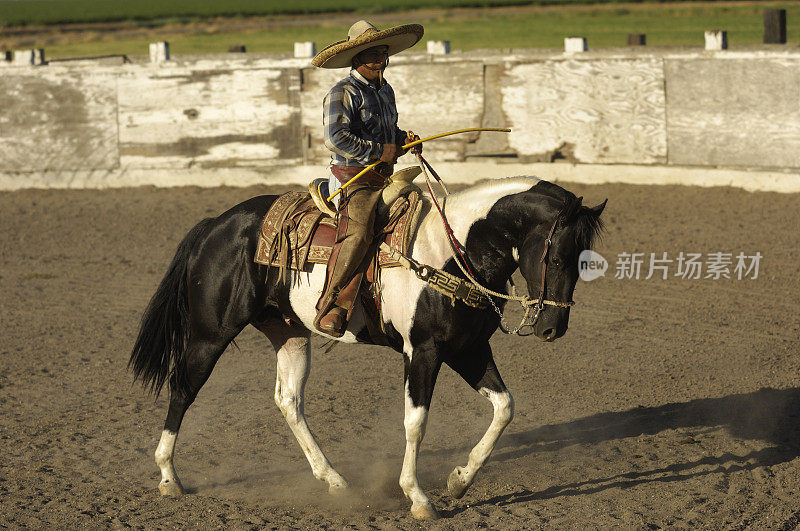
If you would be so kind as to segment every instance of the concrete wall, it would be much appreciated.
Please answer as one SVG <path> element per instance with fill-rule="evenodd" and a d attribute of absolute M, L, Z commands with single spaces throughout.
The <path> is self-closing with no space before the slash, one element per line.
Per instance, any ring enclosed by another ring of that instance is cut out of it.
<path fill-rule="evenodd" d="M 450 163 L 479 160 L 521 164 L 562 161 L 579 164 L 660 167 L 690 166 L 766 170 L 797 174 L 800 170 L 800 52 L 789 50 L 726 52 L 615 49 L 572 55 L 548 52 L 451 54 L 445 57 L 406 53 L 394 58 L 386 76 L 396 90 L 401 127 L 424 135 L 470 127 L 511 127 L 514 132 L 458 135 L 425 146 L 429 160 Z M 242 184 L 283 180 L 292 175 L 322 174 L 329 157 L 322 143 L 322 99 L 329 88 L 348 72 L 312 69 L 306 60 L 260 56 L 225 55 L 183 58 L 155 65 L 142 61 L 114 66 L 85 63 L 0 67 L 0 188 L 108 186 L 147 184 Z"/>

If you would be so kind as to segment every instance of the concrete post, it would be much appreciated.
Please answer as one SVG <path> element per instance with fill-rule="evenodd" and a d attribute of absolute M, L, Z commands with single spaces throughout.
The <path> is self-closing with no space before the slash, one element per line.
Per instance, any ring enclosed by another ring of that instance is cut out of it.
<path fill-rule="evenodd" d="M 306 41 L 308 42 L 294 42 L 294 58 L 313 58 L 316 54 L 316 47 L 315 42 Z"/>
<path fill-rule="evenodd" d="M 728 48 L 727 37 L 727 32 L 723 30 L 710 30 L 705 32 L 705 50 L 710 51 L 725 50 Z"/>
<path fill-rule="evenodd" d="M 41 65 L 45 63 L 44 58 L 44 49 L 38 48 L 40 49 L 19 50 L 15 50 L 13 56 L 13 64 L 17 66 L 34 65 Z"/>
<path fill-rule="evenodd" d="M 627 34 L 627 46 L 646 46 L 646 34 Z"/>
<path fill-rule="evenodd" d="M 164 41 L 158 41 L 160 42 L 150 43 L 149 47 L 150 63 L 159 63 L 170 60 L 169 46 L 168 42 Z"/>
<path fill-rule="evenodd" d="M 565 53 L 579 53 L 586 52 L 588 49 L 587 42 L 586 38 L 580 37 L 569 37 L 564 39 L 564 43 Z"/>
<path fill-rule="evenodd" d="M 768 9 L 763 12 L 764 33 L 763 36 L 763 43 L 768 44 L 786 44 L 786 9 Z"/>
<path fill-rule="evenodd" d="M 446 55 L 450 53 L 450 41 L 445 40 L 443 41 L 427 41 L 427 53 L 431 55 Z"/>

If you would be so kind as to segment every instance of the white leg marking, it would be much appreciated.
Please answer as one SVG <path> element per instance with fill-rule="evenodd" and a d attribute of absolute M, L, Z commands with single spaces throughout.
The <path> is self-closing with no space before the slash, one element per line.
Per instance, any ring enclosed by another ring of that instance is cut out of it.
<path fill-rule="evenodd" d="M 433 519 L 438 518 L 438 514 L 430 500 L 420 487 L 416 472 L 418 452 L 420 445 L 425 433 L 428 411 L 425 407 L 415 407 L 409 395 L 408 388 L 408 383 L 406 383 L 405 394 L 405 414 L 404 423 L 406 435 L 406 448 L 399 483 L 406 497 L 410 499 L 412 503 L 411 514 L 418 519 Z"/>
<path fill-rule="evenodd" d="M 305 383 L 310 372 L 310 344 L 307 332 L 302 332 L 306 335 L 286 337 L 277 354 L 277 373 L 275 393 L 275 400 L 302 449 L 311 467 L 315 477 L 328 483 L 330 493 L 340 492 L 348 486 L 346 480 L 334 469 L 319 447 L 308 426 L 304 414 L 304 393 Z"/>
<path fill-rule="evenodd" d="M 159 486 L 159 490 L 162 495 L 176 497 L 181 495 L 185 492 L 176 474 L 173 463 L 174 450 L 177 433 L 167 430 L 163 430 L 158 447 L 155 452 L 155 460 L 160 469 L 162 478 Z"/>
<path fill-rule="evenodd" d="M 477 473 L 488 459 L 497 441 L 506 427 L 512 420 L 514 412 L 514 403 L 512 395 L 507 391 L 499 393 L 483 388 L 478 391 L 492 403 L 494 411 L 493 419 L 485 434 L 470 453 L 467 465 L 463 467 L 457 466 L 450 475 L 448 479 L 448 491 L 452 497 L 461 498 L 472 483 Z"/>

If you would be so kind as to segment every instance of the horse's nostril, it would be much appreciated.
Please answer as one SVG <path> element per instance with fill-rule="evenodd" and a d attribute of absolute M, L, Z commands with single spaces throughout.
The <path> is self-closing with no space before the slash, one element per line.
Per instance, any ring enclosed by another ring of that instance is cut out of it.
<path fill-rule="evenodd" d="M 543 333 L 543 338 L 548 340 L 553 338 L 555 335 L 555 329 L 553 328 L 547 328 Z"/>

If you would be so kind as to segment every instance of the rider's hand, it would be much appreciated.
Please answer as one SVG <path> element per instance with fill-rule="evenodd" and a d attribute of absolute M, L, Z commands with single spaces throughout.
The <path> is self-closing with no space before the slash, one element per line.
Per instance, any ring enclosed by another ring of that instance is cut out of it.
<path fill-rule="evenodd" d="M 404 144 L 407 144 L 420 139 L 420 137 L 409 130 L 407 133 Z M 422 145 L 421 143 L 411 148 L 410 147 L 411 152 L 415 154 L 422 154 Z"/>
<path fill-rule="evenodd" d="M 397 162 L 397 158 L 403 154 L 403 151 L 401 147 L 395 144 L 383 144 L 383 149 L 382 154 L 380 158 L 381 161 L 386 162 L 390 164 L 394 164 Z"/>

